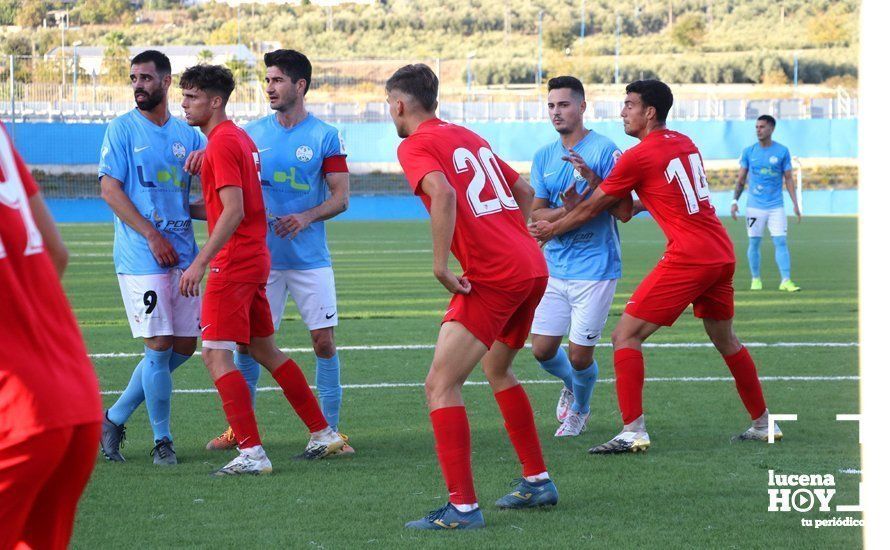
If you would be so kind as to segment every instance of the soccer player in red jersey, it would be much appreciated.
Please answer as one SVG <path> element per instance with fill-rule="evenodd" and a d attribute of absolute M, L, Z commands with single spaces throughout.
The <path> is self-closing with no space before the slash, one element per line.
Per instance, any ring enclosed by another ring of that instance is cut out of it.
<path fill-rule="evenodd" d="M 248 385 L 232 359 L 237 344 L 245 344 L 253 357 L 269 370 L 284 392 L 285 396 L 311 432 L 309 444 L 299 457 L 310 459 L 322 458 L 343 448 L 343 439 L 329 427 L 300 368 L 275 345 L 273 324 L 265 287 L 270 269 L 270 256 L 266 243 L 266 221 L 259 174 L 259 157 L 255 144 L 244 131 L 226 118 L 225 106 L 235 86 L 231 71 L 221 66 L 199 64 L 184 71 L 180 79 L 183 96 L 182 106 L 189 124 L 200 127 L 208 142 L 201 170 L 201 183 L 210 237 L 180 279 L 180 293 L 189 296 L 198 296 L 201 281 L 208 267 L 210 271 L 204 293 L 201 315 L 202 356 L 219 392 L 226 416 L 238 442 L 239 456 L 217 471 L 217 475 L 258 474 L 272 472 L 271 464 L 261 444 Z"/>
<path fill-rule="evenodd" d="M 386 83 L 388 107 L 399 136 L 405 138 L 398 148 L 398 158 L 412 189 L 429 211 L 433 239 L 434 275 L 453 296 L 444 317 L 425 386 L 438 457 L 449 493 L 449 503 L 424 518 L 405 524 L 413 529 L 465 529 L 485 526 L 473 485 L 469 423 L 461 394 L 462 385 L 480 360 L 503 416 L 508 434 L 522 465 L 522 476 L 516 489 L 496 502 L 500 508 L 523 508 L 557 504 L 558 493 L 546 470 L 529 399 L 510 366 L 527 339 L 536 307 L 546 289 L 548 273 L 544 257 L 525 226 L 534 195 L 529 184 L 493 153 L 488 142 L 465 128 L 441 121 L 435 116 L 439 80 L 428 66 L 420 64 L 401 67 Z M 459 261 L 465 273 L 459 277 L 448 268 L 449 249 Z"/>
<path fill-rule="evenodd" d="M 95 451 L 99 442 L 103 416 L 97 379 L 69 304 L 63 292 L 60 278 L 67 264 L 67 251 L 29 171 L 13 146 L 4 128 L 0 124 L 0 287 L 4 295 L 0 299 L 0 548 L 65 549 L 70 541 L 77 504 L 95 465 Z"/>
<path fill-rule="evenodd" d="M 541 221 L 531 225 L 531 233 L 542 242 L 577 227 L 635 191 L 668 239 L 665 254 L 655 268 L 640 284 L 627 303 L 625 311 L 612 335 L 618 401 L 624 424 L 622 432 L 608 442 L 590 449 L 591 453 L 600 454 L 645 451 L 650 443 L 643 416 L 642 399 L 644 377 L 643 342 L 661 327 L 672 325 L 691 302 L 695 316 L 701 318 L 706 332 L 732 373 L 741 399 L 753 421 L 752 426 L 735 439 L 767 441 L 769 417 L 754 362 L 733 331 L 734 300 L 733 278 L 735 261 L 733 244 L 709 200 L 709 192 L 701 155 L 693 142 L 686 136 L 666 128 L 666 119 L 674 99 L 669 87 L 658 80 L 642 80 L 629 84 L 621 115 L 626 133 L 642 141 L 624 153 L 610 174 L 588 198 L 563 218 L 553 223 Z M 781 438 L 781 432 L 775 426 L 775 439 Z"/>

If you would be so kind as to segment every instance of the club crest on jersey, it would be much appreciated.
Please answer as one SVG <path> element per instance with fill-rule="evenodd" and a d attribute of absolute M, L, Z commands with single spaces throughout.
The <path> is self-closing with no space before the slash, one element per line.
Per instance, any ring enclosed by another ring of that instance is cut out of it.
<path fill-rule="evenodd" d="M 614 163 L 615 161 L 616 163 L 622 154 L 622 151 L 617 149 L 612 153 Z"/>
<path fill-rule="evenodd" d="M 313 150 L 309 146 L 303 145 L 299 147 L 295 151 L 296 158 L 302 162 L 309 162 L 313 158 L 314 154 Z"/>
<path fill-rule="evenodd" d="M 573 169 L 573 177 L 576 182 L 580 182 L 585 181 L 583 177 L 578 171 L 576 168 L 574 171 Z"/>
<path fill-rule="evenodd" d="M 177 159 L 182 160 L 186 157 L 186 148 L 181 142 L 177 141 L 172 144 L 172 150 L 173 154 Z"/>
<path fill-rule="evenodd" d="M 776 156 L 772 156 L 769 158 L 769 162 L 772 164 L 777 164 L 779 160 Z"/>

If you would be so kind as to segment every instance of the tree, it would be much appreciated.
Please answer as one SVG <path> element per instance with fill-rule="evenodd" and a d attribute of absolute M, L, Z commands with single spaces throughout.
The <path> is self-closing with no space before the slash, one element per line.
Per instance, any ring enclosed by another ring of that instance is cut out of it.
<path fill-rule="evenodd" d="M 16 15 L 15 20 L 17 24 L 23 27 L 39 27 L 42 23 L 47 13 L 46 4 L 41 0 L 22 0 Z"/>
<path fill-rule="evenodd" d="M 671 30 L 671 34 L 674 41 L 678 44 L 685 47 L 695 47 L 703 41 L 706 33 L 706 26 L 704 18 L 698 14 L 688 14 L 680 18 Z"/>
<path fill-rule="evenodd" d="M 208 49 L 203 49 L 197 53 L 197 57 L 199 64 L 207 64 L 212 63 L 214 56 L 213 52 Z"/>
<path fill-rule="evenodd" d="M 85 0 L 77 7 L 75 12 L 82 23 L 94 23 L 119 22 L 128 16 L 131 10 L 131 6 L 129 0 Z"/>
<path fill-rule="evenodd" d="M 116 83 L 128 81 L 130 68 L 129 51 L 130 40 L 120 31 L 112 31 L 105 36 L 104 41 L 106 45 L 103 57 L 103 67 L 110 81 Z"/>

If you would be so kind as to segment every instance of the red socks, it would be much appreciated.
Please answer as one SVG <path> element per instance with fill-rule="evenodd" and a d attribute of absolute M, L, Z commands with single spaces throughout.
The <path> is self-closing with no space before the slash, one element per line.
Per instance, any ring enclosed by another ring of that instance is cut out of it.
<path fill-rule="evenodd" d="M 644 362 L 642 352 L 629 348 L 623 348 L 614 351 L 614 365 L 616 376 L 616 389 L 619 407 L 621 411 L 624 424 L 626 425 L 631 423 L 643 414 L 642 404 L 644 376 Z"/>
<path fill-rule="evenodd" d="M 249 389 L 243 376 L 237 369 L 227 373 L 215 381 L 227 420 L 233 431 L 239 448 L 249 448 L 261 444 L 254 413 Z"/>
<path fill-rule="evenodd" d="M 724 356 L 724 360 L 735 380 L 737 390 L 753 421 L 762 416 L 766 409 L 765 403 L 755 364 L 746 348 L 742 347 L 740 351 L 730 356 Z"/>
<path fill-rule="evenodd" d="M 517 385 L 494 394 L 502 414 L 507 432 L 522 465 L 522 475 L 526 477 L 537 475 L 546 471 L 539 439 L 535 424 L 533 410 L 527 396 L 521 384 Z"/>
<path fill-rule="evenodd" d="M 471 448 L 470 429 L 465 407 L 461 406 L 453 406 L 434 410 L 430 414 L 436 445 L 436 452 L 449 494 L 449 501 L 454 504 L 475 504 L 477 500 L 474 488 L 471 464 Z"/>
<path fill-rule="evenodd" d="M 273 371 L 273 376 L 283 390 L 285 396 L 295 411 L 305 424 L 310 432 L 317 432 L 329 426 L 319 406 L 315 396 L 312 392 L 301 370 L 292 359 L 289 359 Z"/>

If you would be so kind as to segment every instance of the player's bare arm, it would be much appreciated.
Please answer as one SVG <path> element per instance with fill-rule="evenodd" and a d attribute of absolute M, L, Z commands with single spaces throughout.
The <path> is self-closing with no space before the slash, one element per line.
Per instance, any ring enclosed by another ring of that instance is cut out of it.
<path fill-rule="evenodd" d="M 145 238 L 153 255 L 160 266 L 167 267 L 176 265 L 179 260 L 178 255 L 172 245 L 155 226 L 155 225 L 140 214 L 130 199 L 123 190 L 123 183 L 108 175 L 103 175 L 100 181 L 101 196 L 121 221 Z"/>
<path fill-rule="evenodd" d="M 533 198 L 532 206 L 532 210 L 530 218 L 532 222 L 543 221 L 554 221 L 560 218 L 566 214 L 566 209 L 562 206 L 551 208 L 548 198 Z"/>
<path fill-rule="evenodd" d="M 430 197 L 430 218 L 433 243 L 434 275 L 447 290 L 454 294 L 468 294 L 472 288 L 469 282 L 465 277 L 458 277 L 449 269 L 448 262 L 456 221 L 456 212 L 457 198 L 454 190 L 447 180 L 442 172 L 435 171 L 425 175 L 420 184 L 423 192 Z"/>
<path fill-rule="evenodd" d="M 511 191 L 523 215 L 524 222 L 528 222 L 532 212 L 535 200 L 533 187 L 523 178 L 519 177 L 513 185 Z"/>
<path fill-rule="evenodd" d="M 206 221 L 207 219 L 206 205 L 202 196 L 194 202 L 189 204 L 190 217 L 194 219 L 202 220 Z"/>
<path fill-rule="evenodd" d="M 742 194 L 747 180 L 748 170 L 747 168 L 740 168 L 737 183 L 734 191 L 733 200 L 731 207 L 731 215 L 734 221 L 737 219 L 739 210 L 738 205 L 738 201 Z"/>
<path fill-rule="evenodd" d="M 622 199 L 605 193 L 599 189 L 594 190 L 591 196 L 562 218 L 554 222 L 541 221 L 530 224 L 530 231 L 533 237 L 541 242 L 546 242 L 557 236 L 577 228 L 606 210 L 614 206 Z"/>
<path fill-rule="evenodd" d="M 303 212 L 290 214 L 280 217 L 276 222 L 274 228 L 277 236 L 292 239 L 302 230 L 317 221 L 325 221 L 334 217 L 347 210 L 349 199 L 349 174 L 345 172 L 333 172 L 325 175 L 325 180 L 330 192 L 329 198 L 317 206 Z"/>
<path fill-rule="evenodd" d="M 603 181 L 587 164 L 580 155 L 573 149 L 569 149 L 569 154 L 561 159 L 572 164 L 575 169 L 587 182 L 590 189 L 595 189 Z"/>
<path fill-rule="evenodd" d="M 67 266 L 69 257 L 68 251 L 40 193 L 37 193 L 29 198 L 29 204 L 34 221 L 42 237 L 44 248 L 48 254 L 60 278 L 61 278 Z"/>
<path fill-rule="evenodd" d="M 800 209 L 791 169 L 784 172 L 784 180 L 785 186 L 788 192 L 793 205 L 794 214 L 797 218 L 798 223 L 800 223 L 802 215 Z"/>
<path fill-rule="evenodd" d="M 628 222 L 636 214 L 633 197 L 629 195 L 620 199 L 617 204 L 608 210 L 611 215 L 623 223 Z"/>
<path fill-rule="evenodd" d="M 243 193 L 241 188 L 233 185 L 221 187 L 218 191 L 223 208 L 221 215 L 207 241 L 201 249 L 193 262 L 183 274 L 180 280 L 180 291 L 183 296 L 198 296 L 201 282 L 211 259 L 219 252 L 230 238 L 244 217 Z"/>

